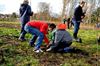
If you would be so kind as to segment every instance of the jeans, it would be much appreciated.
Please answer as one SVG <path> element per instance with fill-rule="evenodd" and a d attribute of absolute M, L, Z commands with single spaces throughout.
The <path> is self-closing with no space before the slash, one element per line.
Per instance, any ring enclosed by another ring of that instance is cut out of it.
<path fill-rule="evenodd" d="M 79 29 L 80 25 L 80 21 L 76 21 L 74 17 L 72 20 L 72 21 L 74 25 L 74 35 L 73 33 L 74 38 L 77 38 L 77 36 Z"/>
<path fill-rule="evenodd" d="M 25 25 L 25 28 L 24 28 L 26 32 L 30 33 L 30 34 L 32 34 L 32 37 L 30 41 L 31 43 L 34 43 L 36 39 L 38 40 L 36 41 L 35 50 L 38 50 L 39 49 L 42 43 L 44 38 L 44 34 L 41 32 L 36 28 L 30 26 L 31 26 Z M 38 38 L 37 38 L 38 37 Z M 34 39 L 35 38 L 35 39 Z"/>

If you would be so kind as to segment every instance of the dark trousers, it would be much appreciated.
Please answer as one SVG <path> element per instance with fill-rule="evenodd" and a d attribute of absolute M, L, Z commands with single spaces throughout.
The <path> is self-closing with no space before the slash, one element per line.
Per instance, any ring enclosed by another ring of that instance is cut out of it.
<path fill-rule="evenodd" d="M 27 22 L 21 22 L 21 30 L 19 39 L 23 39 L 21 40 L 25 39 L 25 34 L 27 33 L 24 29 L 25 26 Z"/>
<path fill-rule="evenodd" d="M 73 43 L 71 42 L 67 43 L 69 42 L 60 42 L 57 44 L 53 44 L 51 48 L 52 48 L 53 51 L 60 51 L 58 50 L 63 51 L 64 49 L 64 48 L 68 47 Z"/>

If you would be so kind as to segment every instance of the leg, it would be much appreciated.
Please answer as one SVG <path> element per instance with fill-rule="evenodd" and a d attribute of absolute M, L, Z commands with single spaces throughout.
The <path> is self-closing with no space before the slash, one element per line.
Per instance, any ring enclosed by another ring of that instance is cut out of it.
<path fill-rule="evenodd" d="M 40 32 L 38 36 L 38 37 L 35 48 L 37 51 L 39 49 L 43 41 L 44 37 L 43 33 Z"/>
<path fill-rule="evenodd" d="M 64 50 L 64 48 L 69 47 L 72 43 L 73 42 L 67 43 L 69 42 L 60 42 L 57 46 L 53 48 L 54 51 L 63 52 Z"/>
<path fill-rule="evenodd" d="M 32 35 L 32 38 L 29 42 L 30 46 L 32 46 L 32 47 L 36 44 L 34 44 L 37 38 L 38 37 L 34 35 L 33 37 Z"/>
<path fill-rule="evenodd" d="M 79 30 L 80 22 L 75 21 L 74 24 L 74 34 L 73 35 L 75 39 L 78 38 L 77 35 Z"/>
<path fill-rule="evenodd" d="M 69 30 L 69 25 L 70 23 L 69 22 L 67 23 L 68 25 L 67 24 L 68 28 Z"/>
<path fill-rule="evenodd" d="M 40 47 L 44 38 L 43 32 L 42 34 L 38 29 L 37 29 L 30 26 L 27 26 L 26 24 L 25 29 L 26 31 L 30 33 L 34 36 L 35 34 L 35 36 L 34 40 L 37 36 L 38 38 L 36 43 L 35 50 L 41 49 L 40 48 Z M 36 40 L 33 41 L 33 37 L 32 39 L 30 39 L 34 42 Z"/>
<path fill-rule="evenodd" d="M 21 31 L 19 39 L 23 41 L 25 40 L 25 34 L 27 33 L 24 29 L 26 23 L 21 23 Z"/>

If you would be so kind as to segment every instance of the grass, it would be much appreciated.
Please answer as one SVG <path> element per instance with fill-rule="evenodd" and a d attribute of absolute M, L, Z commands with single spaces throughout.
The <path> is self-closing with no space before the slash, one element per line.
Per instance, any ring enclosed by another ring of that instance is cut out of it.
<path fill-rule="evenodd" d="M 6 22 L 6 24 L 2 22 L 0 22 L 0 26 L 1 26 L 0 28 L 0 66 L 100 66 L 99 64 L 100 62 L 100 46 L 97 42 L 96 38 L 98 33 L 100 33 L 100 31 L 98 30 L 82 30 L 82 28 L 79 32 L 79 37 L 81 37 L 83 41 L 83 43 L 81 43 L 73 42 L 72 46 L 70 47 L 75 47 L 76 51 L 75 53 L 53 53 L 45 52 L 37 54 L 33 52 L 33 47 L 31 47 L 28 45 L 28 41 L 31 37 L 31 35 L 29 34 L 26 35 L 27 41 L 23 42 L 18 41 L 18 37 L 20 32 L 19 28 L 15 27 L 16 25 L 16 24 L 15 24 L 11 22 Z M 72 35 L 73 30 L 71 29 L 72 30 L 68 30 L 71 34 Z M 13 26 L 9 26 L 7 26 L 7 24 L 10 25 L 9 24 L 13 24 Z M 18 22 L 17 24 L 18 27 L 19 25 L 20 26 Z M 2 27 L 1 24 L 3 25 Z M 13 27 L 14 27 L 15 28 L 11 28 Z"/>

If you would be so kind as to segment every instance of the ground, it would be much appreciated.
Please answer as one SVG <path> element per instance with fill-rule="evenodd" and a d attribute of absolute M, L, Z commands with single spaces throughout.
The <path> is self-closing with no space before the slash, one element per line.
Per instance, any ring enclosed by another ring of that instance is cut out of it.
<path fill-rule="evenodd" d="M 18 38 L 20 31 L 20 24 L 17 22 L 0 22 L 0 66 L 100 66 L 100 44 L 98 44 L 96 38 L 98 33 L 100 33 L 100 30 L 90 29 L 80 29 L 79 33 L 79 37 L 81 37 L 83 41 L 83 43 L 72 42 L 74 43 L 70 46 L 75 48 L 74 52 L 70 53 L 56 53 L 46 52 L 40 53 L 38 54 L 33 52 L 33 47 L 30 47 L 28 44 L 28 42 L 31 37 L 31 35 L 29 34 L 26 35 L 27 41 L 23 42 L 19 41 Z M 73 29 L 71 29 L 67 31 L 71 32 L 70 33 L 72 36 Z"/>

